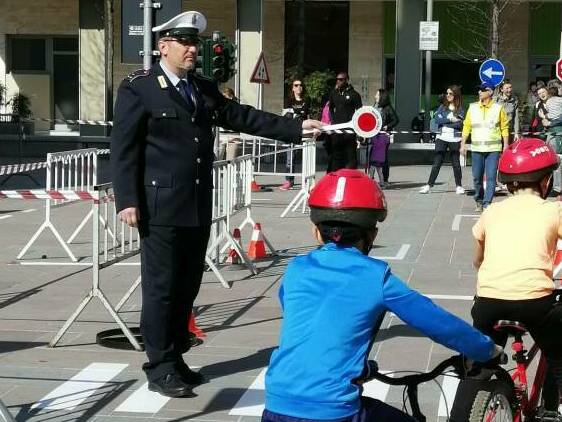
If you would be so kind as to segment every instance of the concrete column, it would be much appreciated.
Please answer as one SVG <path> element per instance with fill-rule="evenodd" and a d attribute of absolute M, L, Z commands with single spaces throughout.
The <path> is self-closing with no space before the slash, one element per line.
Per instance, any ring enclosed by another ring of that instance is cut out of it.
<path fill-rule="evenodd" d="M 237 5 L 237 23 L 239 30 L 239 44 L 238 48 L 239 60 L 239 72 L 240 102 L 246 104 L 256 106 L 258 105 L 259 84 L 250 83 L 251 75 L 260 53 L 262 50 L 262 10 L 263 0 L 238 0 Z"/>
<path fill-rule="evenodd" d="M 382 79 L 383 41 L 383 2 L 349 2 L 349 72 L 352 84 L 362 97 L 363 104 L 371 106 L 374 102 L 374 97 L 377 90 L 384 86 Z"/>
<path fill-rule="evenodd" d="M 508 25 L 501 25 L 499 59 L 504 63 L 506 70 L 506 78 L 509 78 L 513 84 L 514 91 L 519 97 L 520 102 L 525 101 L 528 88 L 529 74 L 529 20 L 530 14 L 529 10 L 530 4 L 528 2 L 511 5 L 509 9 L 500 16 L 500 22 L 504 23 L 507 19 Z"/>
<path fill-rule="evenodd" d="M 80 86 L 79 109 L 80 119 L 95 120 L 105 120 L 106 116 L 105 57 L 104 10 L 104 0 L 80 0 L 79 5 L 79 82 Z M 100 126 L 97 131 L 94 127 L 89 127 L 86 134 L 104 134 L 104 129 Z"/>
<path fill-rule="evenodd" d="M 409 130 L 412 119 L 418 115 L 421 81 L 421 57 L 419 49 L 419 22 L 424 20 L 425 5 L 423 0 L 396 0 L 396 28 L 395 100 L 396 110 L 400 120 L 398 128 L 404 130 Z M 394 138 L 399 142 L 405 142 L 409 141 L 408 135 Z"/>
<path fill-rule="evenodd" d="M 263 42 L 271 83 L 264 86 L 264 110 L 279 114 L 283 108 L 284 92 L 284 64 L 285 44 L 284 40 L 285 24 L 285 4 L 284 0 L 264 1 L 264 35 Z"/>

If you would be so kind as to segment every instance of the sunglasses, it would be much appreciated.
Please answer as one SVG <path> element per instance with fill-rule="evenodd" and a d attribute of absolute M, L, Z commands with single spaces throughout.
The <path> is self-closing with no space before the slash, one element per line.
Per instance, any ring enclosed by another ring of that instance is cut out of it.
<path fill-rule="evenodd" d="M 176 42 L 184 46 L 191 46 L 195 45 L 198 46 L 199 44 L 199 39 L 192 38 L 188 39 L 184 39 L 170 38 L 171 39 L 166 39 L 162 41 Z"/>
<path fill-rule="evenodd" d="M 450 96 L 454 96 L 454 93 L 452 92 L 447 92 L 446 95 Z"/>
<path fill-rule="evenodd" d="M 300 87 L 303 85 L 299 83 L 296 84 L 293 84 L 293 87 Z"/>

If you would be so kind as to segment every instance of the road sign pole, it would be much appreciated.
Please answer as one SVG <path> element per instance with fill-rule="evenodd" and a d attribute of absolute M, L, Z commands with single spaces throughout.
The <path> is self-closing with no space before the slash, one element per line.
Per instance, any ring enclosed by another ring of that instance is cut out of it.
<path fill-rule="evenodd" d="M 149 70 L 152 65 L 152 14 L 153 4 L 152 0 L 143 0 L 142 6 L 143 8 L 143 70 Z"/>
<path fill-rule="evenodd" d="M 432 50 L 426 50 L 425 55 L 425 118 L 427 123 L 426 127 L 428 127 L 430 118 L 431 106 L 431 87 L 432 65 Z M 426 21 L 433 21 L 433 0 L 427 0 Z"/>

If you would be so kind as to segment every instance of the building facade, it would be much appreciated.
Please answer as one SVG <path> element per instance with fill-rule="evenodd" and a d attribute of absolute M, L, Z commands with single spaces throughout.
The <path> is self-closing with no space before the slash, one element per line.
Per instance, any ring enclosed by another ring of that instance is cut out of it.
<path fill-rule="evenodd" d="M 285 0 L 182 0 L 180 10 L 200 10 L 208 19 L 208 34 L 217 29 L 238 45 L 238 74 L 225 85 L 235 88 L 242 102 L 258 106 L 260 91 L 258 85 L 248 82 L 261 50 L 265 54 L 271 83 L 263 86 L 263 109 L 280 113 L 287 92 L 286 75 L 296 67 L 305 72 L 347 70 L 356 89 L 362 96 L 365 104 L 372 104 L 377 88 L 394 90 L 396 108 L 405 129 L 423 105 L 423 53 L 418 50 L 418 29 L 420 20 L 425 20 L 426 6 L 422 0 L 377 1 L 371 0 L 332 1 Z M 115 93 L 122 78 L 142 65 L 122 60 L 122 2 L 139 3 L 139 0 L 42 0 L 40 8 L 28 2 L 0 2 L 0 81 L 7 89 L 0 111 L 10 111 L 5 101 L 18 92 L 28 95 L 35 118 L 110 120 Z M 517 92 L 524 98 L 530 81 L 554 78 L 554 64 L 560 54 L 561 2 L 533 2 L 511 1 L 501 15 L 499 57 L 504 63 Z M 474 87 L 478 81 L 478 67 L 487 54 L 490 7 L 487 1 L 477 2 L 480 12 L 466 9 L 462 1 L 434 1 L 433 17 L 440 22 L 440 45 L 432 60 L 432 95 L 437 96 L 450 83 L 462 84 L 464 94 L 474 94 Z M 52 130 L 55 124 L 37 121 L 36 130 Z"/>

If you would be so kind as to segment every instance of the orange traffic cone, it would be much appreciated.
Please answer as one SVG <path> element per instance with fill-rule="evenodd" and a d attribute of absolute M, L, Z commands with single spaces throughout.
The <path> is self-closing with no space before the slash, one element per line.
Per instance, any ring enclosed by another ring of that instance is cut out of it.
<path fill-rule="evenodd" d="M 192 311 L 190 315 L 190 316 L 188 324 L 188 331 L 194 334 L 197 338 L 201 339 L 206 337 L 206 334 L 196 325 L 196 321 L 194 316 L 194 312 Z"/>
<path fill-rule="evenodd" d="M 235 248 L 231 247 L 227 257 L 226 262 L 228 264 L 240 264 L 241 262 L 241 258 Z M 235 228 L 233 231 L 233 238 L 237 241 L 240 246 L 241 244 L 241 233 L 239 228 Z"/>
<path fill-rule="evenodd" d="M 262 235 L 261 231 L 261 227 L 260 223 L 256 223 L 253 230 L 251 240 L 249 245 L 248 254 L 249 258 L 253 260 L 253 259 L 257 259 L 266 257 L 265 242 Z"/>

